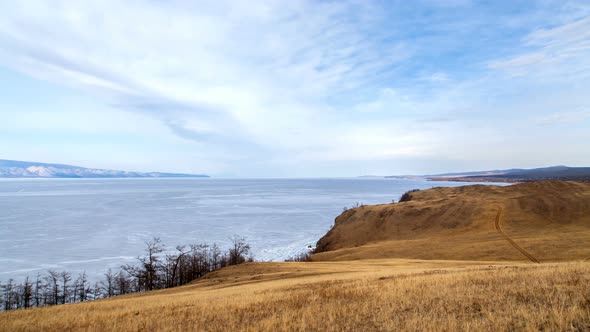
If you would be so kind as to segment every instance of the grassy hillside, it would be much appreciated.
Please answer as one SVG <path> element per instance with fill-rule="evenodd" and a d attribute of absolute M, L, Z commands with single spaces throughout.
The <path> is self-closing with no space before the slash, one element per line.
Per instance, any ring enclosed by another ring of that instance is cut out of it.
<path fill-rule="evenodd" d="M 221 270 L 192 285 L 86 303 L 0 313 L 0 331 L 59 331 L 72 330 L 95 331 L 278 331 L 282 330 L 303 331 L 313 330 L 332 331 L 417 330 L 425 331 L 460 330 L 590 330 L 590 263 L 568 263 L 538 264 L 524 263 L 504 265 L 476 262 L 426 261 L 394 260 L 390 259 L 349 262 L 303 263 L 253 263 Z"/>
<path fill-rule="evenodd" d="M 346 260 L 378 258 L 454 259 L 502 261 L 533 261 L 538 262 L 579 260 L 590 259 L 590 184 L 558 181 L 541 181 L 514 185 L 506 187 L 477 185 L 451 188 L 436 188 L 412 193 L 410 201 L 401 203 L 361 207 L 345 211 L 336 220 L 335 227 L 318 242 L 318 254 L 314 255 L 314 260 Z"/>
<path fill-rule="evenodd" d="M 394 330 L 436 331 L 475 330 L 537 330 L 582 331 L 590 329 L 590 184 L 563 182 L 540 182 L 503 187 L 489 186 L 469 186 L 457 188 L 439 188 L 411 193 L 411 199 L 403 203 L 361 207 L 349 210 L 337 218 L 335 227 L 318 243 L 321 252 L 313 256 L 314 263 L 251 263 L 220 269 L 190 285 L 164 290 L 128 295 L 91 302 L 0 313 L 0 331 L 190 331 L 194 330 L 213 331 L 371 331 Z"/>

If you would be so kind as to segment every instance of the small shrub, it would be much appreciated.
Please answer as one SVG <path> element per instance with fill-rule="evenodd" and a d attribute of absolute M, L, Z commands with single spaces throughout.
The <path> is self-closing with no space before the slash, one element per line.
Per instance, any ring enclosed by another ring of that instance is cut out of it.
<path fill-rule="evenodd" d="M 421 189 L 413 189 L 408 191 L 407 191 L 400 197 L 399 201 L 400 203 L 405 202 L 412 200 L 412 196 L 411 194 L 420 190 Z"/>

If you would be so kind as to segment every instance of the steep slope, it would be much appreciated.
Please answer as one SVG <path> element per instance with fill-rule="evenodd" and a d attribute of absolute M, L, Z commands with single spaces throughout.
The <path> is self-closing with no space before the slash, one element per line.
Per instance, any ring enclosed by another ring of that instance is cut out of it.
<path fill-rule="evenodd" d="M 410 201 L 402 203 L 361 207 L 348 210 L 337 217 L 335 225 L 318 243 L 318 254 L 314 255 L 314 260 L 340 260 L 378 258 L 453 259 L 486 260 L 560 261 L 590 258 L 590 184 L 558 181 L 543 181 L 526 183 L 505 187 L 476 185 L 451 188 L 435 188 L 413 193 Z"/>

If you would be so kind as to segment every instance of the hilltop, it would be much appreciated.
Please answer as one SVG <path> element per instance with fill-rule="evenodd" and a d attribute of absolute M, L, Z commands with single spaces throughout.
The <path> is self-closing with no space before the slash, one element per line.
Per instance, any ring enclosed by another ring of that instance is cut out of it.
<path fill-rule="evenodd" d="M 411 200 L 401 203 L 358 207 L 344 212 L 337 218 L 334 226 L 319 242 L 314 260 L 341 260 L 381 258 L 450 259 L 506 261 L 562 261 L 590 258 L 590 248 L 587 244 L 590 237 L 590 184 L 586 183 L 555 181 L 544 181 L 518 184 L 506 187 L 477 185 L 449 188 L 436 188 L 410 193 Z"/>
<path fill-rule="evenodd" d="M 209 177 L 208 175 L 198 174 L 184 174 L 172 173 L 150 172 L 135 172 L 114 170 L 96 169 L 70 165 L 20 161 L 8 160 L 0 160 L 0 178 L 149 178 L 168 177 Z"/>

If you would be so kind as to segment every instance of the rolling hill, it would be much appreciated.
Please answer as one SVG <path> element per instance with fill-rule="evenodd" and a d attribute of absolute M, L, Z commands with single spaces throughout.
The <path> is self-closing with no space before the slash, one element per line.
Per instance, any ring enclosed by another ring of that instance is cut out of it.
<path fill-rule="evenodd" d="M 590 291 L 590 263 L 555 263 L 547 264 L 447 261 L 432 261 L 387 259 L 346 262 L 274 263 L 249 263 L 219 270 L 191 285 L 164 290 L 139 293 L 83 303 L 5 312 L 0 312 L 0 331 L 284 331 L 548 331 L 586 331 L 590 326 L 588 295 Z"/>
<path fill-rule="evenodd" d="M 410 201 L 401 203 L 360 207 L 347 210 L 338 217 L 334 226 L 318 243 L 318 251 L 313 260 L 343 260 L 377 258 L 396 258 L 511 261 L 518 260 L 540 262 L 590 259 L 590 184 L 558 181 L 542 181 L 538 182 L 523 183 L 505 187 L 476 185 L 451 188 L 436 188 L 412 193 Z"/>

